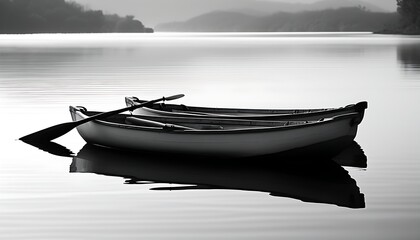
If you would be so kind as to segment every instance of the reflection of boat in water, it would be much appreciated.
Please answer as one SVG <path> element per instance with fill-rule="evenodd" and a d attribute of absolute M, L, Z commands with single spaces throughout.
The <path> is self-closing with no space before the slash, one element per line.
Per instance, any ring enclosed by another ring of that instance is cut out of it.
<path fill-rule="evenodd" d="M 363 195 L 355 182 L 344 168 L 330 159 L 321 159 L 306 161 L 294 159 L 276 159 L 276 156 L 238 159 L 234 161 L 228 161 L 200 158 L 183 157 L 168 155 L 156 155 L 125 152 L 86 144 L 74 158 L 70 168 L 70 172 L 84 172 L 123 177 L 128 179 L 125 183 L 169 183 L 182 184 L 179 186 L 152 188 L 152 190 L 177 190 L 200 189 L 231 189 L 266 192 L 273 196 L 288 197 L 297 199 L 307 202 L 325 203 L 352 208 L 364 208 L 365 204 Z M 367 159 L 357 144 L 355 148 L 352 144 L 353 149 L 338 156 L 348 162 L 357 162 L 357 158 L 361 158 L 362 162 Z"/>
<path fill-rule="evenodd" d="M 367 166 L 367 157 L 364 152 L 361 148 L 360 145 L 353 141 L 349 146 L 338 154 L 333 157 L 332 160 L 342 166 L 354 167 L 361 168 L 366 168 Z"/>

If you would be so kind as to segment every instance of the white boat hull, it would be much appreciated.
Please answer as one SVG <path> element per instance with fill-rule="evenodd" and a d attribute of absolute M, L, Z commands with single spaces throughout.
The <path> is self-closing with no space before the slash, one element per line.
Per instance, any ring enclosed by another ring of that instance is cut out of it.
<path fill-rule="evenodd" d="M 251 129 L 204 131 L 165 131 L 160 128 L 136 126 L 115 123 L 99 120 L 86 123 L 77 127 L 79 134 L 89 143 L 114 148 L 134 150 L 144 150 L 157 152 L 208 155 L 212 155 L 230 157 L 242 157 L 280 153 L 292 150 L 342 139 L 351 142 L 356 135 L 358 122 L 361 120 L 359 114 L 347 114 L 328 120 L 321 122 L 307 124 L 303 126 L 271 127 L 266 127 Z M 71 114 L 74 121 L 80 120 L 89 117 L 79 109 L 71 108 Z"/>

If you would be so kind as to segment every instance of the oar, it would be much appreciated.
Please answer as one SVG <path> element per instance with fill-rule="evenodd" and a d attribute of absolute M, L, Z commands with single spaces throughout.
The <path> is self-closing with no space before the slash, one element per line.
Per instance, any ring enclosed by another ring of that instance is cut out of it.
<path fill-rule="evenodd" d="M 126 117 L 126 122 L 132 124 L 143 126 L 158 127 L 165 129 L 172 130 L 197 130 L 197 129 L 180 125 L 173 124 L 169 124 L 155 121 L 143 119 L 136 117 Z"/>
<path fill-rule="evenodd" d="M 50 141 L 63 135 L 80 125 L 93 120 L 104 118 L 121 113 L 127 111 L 131 111 L 138 108 L 158 102 L 163 101 L 167 101 L 174 100 L 185 96 L 182 94 L 172 96 L 168 97 L 164 97 L 146 102 L 141 104 L 128 107 L 112 111 L 106 112 L 101 113 L 88 118 L 77 121 L 64 123 L 53 126 L 22 137 L 19 140 L 26 142 L 33 142 L 38 141 L 45 142 Z"/>

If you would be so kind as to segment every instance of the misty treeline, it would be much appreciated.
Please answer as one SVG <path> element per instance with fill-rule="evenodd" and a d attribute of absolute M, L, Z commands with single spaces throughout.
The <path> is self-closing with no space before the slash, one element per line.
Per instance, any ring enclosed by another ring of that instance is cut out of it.
<path fill-rule="evenodd" d="M 99 10 L 86 10 L 80 5 L 74 2 L 68 2 L 64 0 L 0 0 L 0 33 L 86 33 L 109 32 L 152 32 L 153 30 L 144 26 L 141 22 L 137 20 L 132 16 L 121 17 L 117 15 L 108 15 Z"/>
<path fill-rule="evenodd" d="M 281 12 L 262 17 L 233 12 L 221 12 L 223 11 L 214 12 L 200 16 L 181 23 L 171 23 L 156 26 L 157 30 L 174 31 L 232 31 L 241 32 L 245 31 L 258 32 L 329 32 L 352 31 L 370 31 L 375 32 L 395 25 L 398 21 L 398 13 L 393 13 L 371 12 L 362 7 L 344 7 L 346 8 L 320 10 L 316 11 L 307 11 L 294 13 L 286 12 Z"/>
<path fill-rule="evenodd" d="M 332 31 L 336 31 L 340 32 L 345 31 L 371 31 L 373 32 L 381 30 L 386 27 L 394 25 L 398 18 L 397 14 L 395 13 L 372 12 L 362 7 L 343 7 L 345 8 L 333 9 L 329 9 L 317 11 L 310 11 L 298 13 L 279 13 L 267 17 L 258 23 L 268 27 L 277 29 L 279 31 L 324 31 L 328 32 Z M 271 22 L 277 22 L 277 24 L 267 24 Z"/>
<path fill-rule="evenodd" d="M 401 16 L 401 22 L 400 29 L 402 33 L 413 34 L 420 34 L 420 0 L 397 0 L 397 10 L 398 12 Z"/>

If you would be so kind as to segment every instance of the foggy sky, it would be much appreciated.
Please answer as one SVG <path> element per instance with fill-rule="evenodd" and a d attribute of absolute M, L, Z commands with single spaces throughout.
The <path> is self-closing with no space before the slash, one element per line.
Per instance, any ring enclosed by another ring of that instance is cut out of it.
<path fill-rule="evenodd" d="M 70 0 L 76 2 L 91 9 L 102 10 L 106 13 L 115 13 L 121 15 L 133 15 L 139 20 L 149 27 L 153 27 L 157 24 L 174 21 L 184 21 L 201 14 L 217 10 L 245 9 L 248 8 L 257 1 L 262 1 L 260 0 L 117 0 Z M 364 2 L 373 4 L 379 7 L 385 11 L 396 11 L 396 0 L 360 0 Z M 320 0 L 264 0 L 267 1 L 296 3 L 312 3 Z M 346 0 L 334 0 L 338 2 Z"/>

